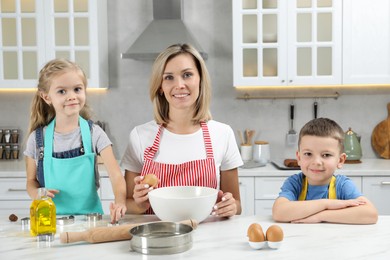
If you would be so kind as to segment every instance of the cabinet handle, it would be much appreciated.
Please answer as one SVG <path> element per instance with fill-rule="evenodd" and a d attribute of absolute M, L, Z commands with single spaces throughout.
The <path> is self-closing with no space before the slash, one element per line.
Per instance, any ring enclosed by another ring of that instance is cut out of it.
<path fill-rule="evenodd" d="M 19 192 L 23 191 L 27 192 L 27 190 L 25 189 L 9 188 L 8 191 L 11 192 Z"/>
<path fill-rule="evenodd" d="M 294 80 L 289 80 L 289 83 L 292 83 L 293 81 Z"/>
<path fill-rule="evenodd" d="M 284 83 L 285 81 L 286 80 L 282 80 L 281 83 Z"/>
<path fill-rule="evenodd" d="M 388 181 L 383 181 L 382 180 L 381 185 L 390 185 L 390 182 Z"/>

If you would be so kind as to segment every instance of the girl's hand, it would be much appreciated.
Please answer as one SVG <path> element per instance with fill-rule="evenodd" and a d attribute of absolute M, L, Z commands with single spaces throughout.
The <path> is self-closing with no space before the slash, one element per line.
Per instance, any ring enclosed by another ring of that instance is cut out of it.
<path fill-rule="evenodd" d="M 150 204 L 148 196 L 148 192 L 154 189 L 147 184 L 145 184 L 141 183 L 144 178 L 144 176 L 138 176 L 134 178 L 134 182 L 135 184 L 133 192 L 133 197 L 135 202 L 140 208 L 144 208 L 145 210 L 146 211 L 149 207 L 150 209 Z"/>
<path fill-rule="evenodd" d="M 51 198 L 54 198 L 55 196 L 55 194 L 57 194 L 61 191 L 54 189 L 47 189 L 47 196 Z"/>
<path fill-rule="evenodd" d="M 222 193 L 224 192 L 220 190 L 218 193 L 217 203 L 214 206 L 212 214 L 213 215 L 221 217 L 229 217 L 234 216 L 237 212 L 237 207 L 236 202 L 232 194 L 228 192 L 226 193 Z"/>
<path fill-rule="evenodd" d="M 113 202 L 110 203 L 110 208 L 111 224 L 114 224 L 120 220 L 125 214 L 127 210 L 127 209 L 126 205 L 122 204 L 116 204 Z"/>

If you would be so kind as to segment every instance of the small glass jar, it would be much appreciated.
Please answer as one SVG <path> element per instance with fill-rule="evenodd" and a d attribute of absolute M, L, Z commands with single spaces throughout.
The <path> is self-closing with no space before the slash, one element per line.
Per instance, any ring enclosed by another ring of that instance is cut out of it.
<path fill-rule="evenodd" d="M 12 129 L 11 132 L 11 143 L 15 143 L 14 144 L 18 143 L 19 134 L 19 130 L 17 129 Z"/>
<path fill-rule="evenodd" d="M 19 159 L 19 145 L 13 145 L 12 148 L 12 158 L 15 159 Z"/>
<path fill-rule="evenodd" d="M 3 135 L 4 143 L 10 143 L 11 139 L 10 140 L 11 136 L 11 131 L 10 129 L 7 129 L 3 130 Z"/>
<path fill-rule="evenodd" d="M 5 159 L 9 160 L 10 158 L 11 160 L 11 146 L 9 145 L 5 145 Z"/>

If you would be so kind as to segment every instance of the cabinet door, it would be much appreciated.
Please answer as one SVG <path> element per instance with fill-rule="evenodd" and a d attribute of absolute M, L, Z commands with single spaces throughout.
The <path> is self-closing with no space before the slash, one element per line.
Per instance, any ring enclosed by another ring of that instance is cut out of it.
<path fill-rule="evenodd" d="M 0 8 L 0 88 L 14 89 L 19 88 L 36 88 L 38 73 L 45 63 L 54 58 L 66 58 L 76 62 L 82 67 L 88 78 L 88 88 L 108 88 L 107 34 L 107 5 L 106 0 L 95 1 L 91 0 L 78 1 L 68 0 L 57 1 L 53 0 L 36 1 L 1 1 Z"/>
<path fill-rule="evenodd" d="M 240 198 L 241 202 L 242 211 L 241 215 L 245 215 L 247 216 L 254 215 L 254 177 L 239 177 Z"/>
<path fill-rule="evenodd" d="M 44 31 L 43 21 L 44 13 L 43 9 L 44 5 L 44 1 L 1 1 L 0 8 L 0 87 L 10 89 L 31 87 L 36 86 L 36 80 L 38 76 L 39 67 L 44 63 L 45 58 L 42 52 L 45 48 Z"/>
<path fill-rule="evenodd" d="M 390 1 L 386 0 L 376 0 L 374 3 L 369 0 L 343 0 L 343 84 L 388 84 L 390 80 Z"/>
<path fill-rule="evenodd" d="M 287 69 L 286 61 L 287 57 L 287 30 L 286 26 L 287 16 L 286 1 L 267 0 L 263 1 L 247 0 L 233 1 L 233 54 L 234 86 L 282 85 L 286 85 Z"/>
<path fill-rule="evenodd" d="M 363 177 L 363 193 L 376 207 L 380 215 L 390 215 L 390 204 L 388 200 L 390 196 L 390 177 Z"/>
<path fill-rule="evenodd" d="M 290 85 L 312 85 L 341 84 L 341 15 L 342 1 L 320 0 L 304 0 L 288 1 L 266 0 L 259 1 L 253 0 L 239 0 L 233 1 L 233 54 L 234 86 L 238 87 L 255 86 Z"/>
<path fill-rule="evenodd" d="M 314 84 L 318 85 L 341 84 L 342 42 L 342 1 L 320 0 L 314 0 L 310 1 L 304 0 L 299 0 L 295 1 L 288 1 L 288 36 L 288 85 L 307 85 Z"/>

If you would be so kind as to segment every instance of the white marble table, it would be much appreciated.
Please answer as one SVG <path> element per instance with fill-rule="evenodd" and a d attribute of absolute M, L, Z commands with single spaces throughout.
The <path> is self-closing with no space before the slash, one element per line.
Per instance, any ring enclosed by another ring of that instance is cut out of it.
<path fill-rule="evenodd" d="M 48 259 L 52 260 L 61 259 L 166 259 L 295 259 L 324 259 L 328 260 L 343 259 L 390 259 L 390 216 L 380 216 L 377 224 L 373 225 L 310 224 L 300 224 L 278 223 L 284 230 L 285 236 L 281 249 L 275 250 L 270 249 L 254 250 L 248 246 L 246 235 L 247 229 L 250 224 L 256 222 L 263 226 L 264 231 L 274 223 L 270 217 L 258 216 L 245 217 L 241 216 L 236 216 L 228 220 L 210 217 L 204 222 L 200 224 L 193 234 L 193 247 L 184 253 L 163 256 L 159 255 L 144 255 L 130 251 L 130 241 L 124 241 L 96 244 L 83 243 L 69 244 L 61 244 L 59 240 L 59 234 L 62 230 L 57 231 L 55 241 L 50 244 L 38 244 L 34 238 L 30 237 L 28 231 L 22 230 L 20 221 L 14 223 L 8 222 L 8 216 L 0 216 L 0 259 Z M 131 222 L 136 223 L 155 220 L 155 216 L 126 216 L 124 222 Z M 75 224 L 64 227 L 66 231 L 84 230 L 87 226 L 85 220 L 79 217 Z M 107 225 L 107 215 L 99 225 Z"/>

